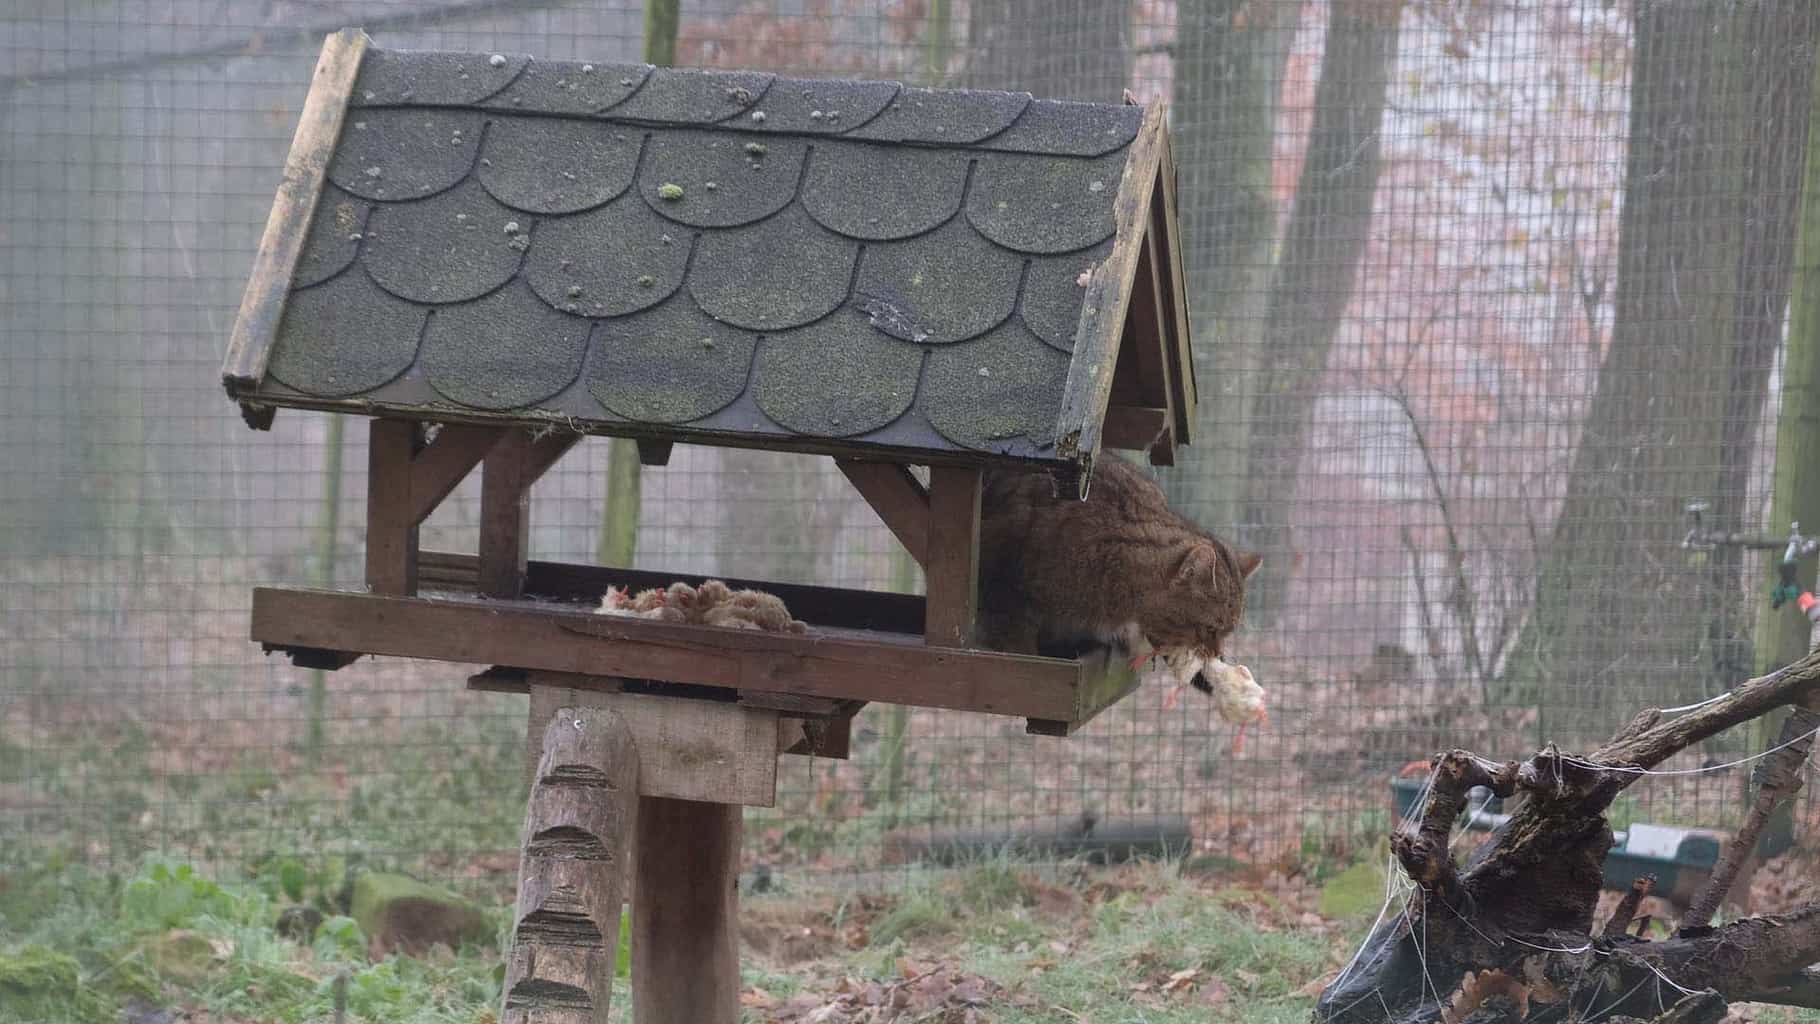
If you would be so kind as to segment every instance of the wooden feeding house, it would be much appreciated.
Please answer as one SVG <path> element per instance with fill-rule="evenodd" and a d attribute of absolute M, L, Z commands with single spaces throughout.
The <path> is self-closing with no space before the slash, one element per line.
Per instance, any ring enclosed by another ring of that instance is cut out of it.
<path fill-rule="evenodd" d="M 1131 691 L 1137 680 L 1116 658 L 1052 659 L 973 647 L 982 468 L 1001 463 L 1042 469 L 1083 495 L 1101 447 L 1132 449 L 1165 466 L 1188 437 L 1195 401 L 1170 155 L 1162 107 L 1055 102 L 1015 93 L 910 88 L 895 82 L 792 79 L 766 73 L 534 61 L 521 55 L 386 51 L 347 29 L 326 40 L 225 359 L 224 384 L 252 426 L 266 429 L 280 407 L 358 414 L 371 419 L 364 591 L 257 588 L 251 638 L 303 666 L 336 669 L 366 653 L 490 666 L 470 686 L 530 693 L 531 795 L 505 1019 L 586 1020 L 603 1011 L 621 892 L 632 894 L 635 1007 L 640 1022 L 735 1019 L 738 805 L 771 805 L 779 755 L 846 756 L 848 722 L 867 701 L 1025 717 L 1031 732 L 1064 736 Z M 700 579 L 620 567 L 527 561 L 528 490 L 572 445 L 590 434 L 633 438 L 646 465 L 662 466 L 675 442 L 829 455 L 926 573 L 926 597 L 732 580 L 780 596 L 807 633 L 742 630 L 595 614 L 604 591 Z M 473 554 L 420 551 L 417 527 L 477 465 L 482 475 L 479 547 Z"/>

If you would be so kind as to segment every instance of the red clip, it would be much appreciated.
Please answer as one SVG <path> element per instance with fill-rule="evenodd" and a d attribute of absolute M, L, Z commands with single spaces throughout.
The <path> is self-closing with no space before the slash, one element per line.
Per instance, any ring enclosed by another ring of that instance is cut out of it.
<path fill-rule="evenodd" d="M 1810 592 L 1805 591 L 1797 598 L 1797 607 L 1805 614 L 1810 614 L 1818 599 Z"/>

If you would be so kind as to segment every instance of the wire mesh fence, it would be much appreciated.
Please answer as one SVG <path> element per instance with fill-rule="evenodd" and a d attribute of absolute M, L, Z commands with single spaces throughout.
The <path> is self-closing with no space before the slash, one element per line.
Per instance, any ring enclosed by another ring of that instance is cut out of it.
<path fill-rule="evenodd" d="M 1820 16 L 1803 0 L 1711 4 L 1688 0 L 1066 0 L 683 0 L 676 63 L 1028 91 L 1049 97 L 1169 101 L 1201 399 L 1193 446 L 1161 478 L 1179 509 L 1264 558 L 1234 650 L 1270 692 L 1271 727 L 1240 750 L 1208 704 L 1146 687 L 1067 740 L 1026 736 L 1019 720 L 874 706 L 861 713 L 849 761 L 785 758 L 778 808 L 749 814 L 749 860 L 861 870 L 892 862 L 919 832 L 1181 814 L 1199 852 L 1270 865 L 1349 857 L 1387 828 L 1392 774 L 1446 745 L 1511 756 L 1548 741 L 1584 748 L 1645 705 L 1697 701 L 1804 650 L 1805 622 L 1768 599 L 1775 573 L 1757 554 L 1683 546 L 1692 501 L 1710 527 L 1775 535 L 1812 520 L 1812 328 L 1820 285 L 1804 253 L 1820 198 L 1805 182 Z M 195 0 L 92 0 L 0 14 L 0 745 L 0 862 L 60 855 L 120 866 L 154 850 L 230 871 L 296 851 L 356 855 L 447 880 L 497 883 L 516 869 L 524 699 L 466 691 L 461 667 L 369 658 L 331 675 L 291 667 L 246 641 L 250 587 L 273 582 L 359 587 L 366 438 L 327 416 L 284 413 L 270 435 L 249 432 L 220 392 L 216 370 L 323 33 L 359 23 L 384 47 L 528 52 L 553 59 L 637 61 L 644 13 L 634 1 L 234 3 Z M 633 559 L 639 568 L 903 591 L 920 586 L 914 566 L 826 459 L 680 447 L 668 466 L 642 473 Z M 533 558 L 580 562 L 615 556 L 606 441 L 579 445 L 533 491 Z M 1665 823 L 1725 827 L 1738 811 L 1742 771 L 1691 775 L 1641 793 L 1626 813 Z M 425 548 L 473 550 L 479 485 L 469 480 L 424 528 Z M 1752 752 L 1736 739 L 1701 752 L 1722 763 Z"/>

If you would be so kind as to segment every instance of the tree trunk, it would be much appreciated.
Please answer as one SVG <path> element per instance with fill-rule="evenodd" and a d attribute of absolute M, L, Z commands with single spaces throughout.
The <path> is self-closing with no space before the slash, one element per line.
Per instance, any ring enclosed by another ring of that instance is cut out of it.
<path fill-rule="evenodd" d="M 1784 217 L 1784 223 L 1796 223 L 1800 241 L 1791 262 L 1796 265 L 1781 388 L 1781 401 L 1775 439 L 1775 463 L 1772 503 L 1766 530 L 1779 533 L 1795 521 L 1802 521 L 1809 532 L 1820 526 L 1820 474 L 1814 468 L 1820 460 L 1820 132 L 1812 123 L 1820 114 L 1812 98 L 1820 88 L 1820 67 L 1806 69 L 1812 81 L 1803 114 L 1807 121 L 1805 139 L 1789 141 L 1791 163 L 1805 158 L 1805 175 L 1798 194 L 1798 216 Z M 1755 639 L 1758 671 L 1799 658 L 1808 644 L 1808 622 L 1788 606 L 1774 610 L 1762 601 Z M 1803 581 L 1814 579 L 1814 558 L 1804 559 L 1800 570 Z M 1772 559 L 1766 586 L 1776 578 L 1774 564 L 1779 558 Z"/>
<path fill-rule="evenodd" d="M 1243 543 L 1265 554 L 1264 564 L 1248 585 L 1247 614 L 1260 624 L 1269 622 L 1280 606 L 1292 561 L 1287 530 L 1308 423 L 1331 344 L 1350 301 L 1371 218 L 1379 172 L 1380 123 L 1399 36 L 1403 0 L 1333 0 L 1307 150 L 1267 302 L 1255 414 L 1245 478 L 1246 498 L 1239 515 L 1246 526 Z"/>
<path fill-rule="evenodd" d="M 638 533 L 642 503 L 642 467 L 635 441 L 623 438 L 614 438 L 609 441 L 608 484 L 596 554 L 598 562 L 606 565 L 628 568 L 635 566 Z M 644 0 L 642 57 L 645 63 L 660 66 L 674 64 L 681 11 L 682 0 Z"/>
<path fill-rule="evenodd" d="M 1437 756 L 1420 818 L 1391 836 L 1392 854 L 1415 885 L 1406 907 L 1376 927 L 1352 962 L 1318 999 L 1314 1018 L 1322 1024 L 1416 1024 L 1429 1021 L 1572 1020 L 1591 1022 L 1637 1016 L 1660 1020 L 1685 997 L 1704 994 L 1699 1020 L 1718 1021 L 1724 1000 L 1810 1005 L 1820 1002 L 1803 969 L 1820 958 L 1820 903 L 1776 915 L 1738 920 L 1719 928 L 1686 928 L 1662 943 L 1624 937 L 1628 909 L 1595 939 L 1593 918 L 1612 835 L 1606 814 L 1613 801 L 1649 769 L 1708 737 L 1792 703 L 1810 701 L 1820 689 L 1820 653 L 1770 675 L 1750 681 L 1706 707 L 1665 722 L 1656 710 L 1645 711 L 1598 749 L 1581 758 L 1550 745 L 1524 763 L 1498 764 L 1459 749 Z M 1476 786 L 1522 803 L 1460 870 L 1451 855 L 1452 827 Z"/>
<path fill-rule="evenodd" d="M 1260 5 L 1246 0 L 1182 0 L 1178 3 L 1173 65 L 1172 142 L 1178 173 L 1178 201 L 1200 392 L 1194 436 L 1199 451 L 1163 477 L 1172 502 L 1214 530 L 1227 530 L 1237 523 L 1238 498 L 1243 484 L 1277 217 L 1272 187 L 1273 145 L 1287 59 L 1303 4 L 1278 0 Z"/>
<path fill-rule="evenodd" d="M 1790 175 L 1787 133 L 1751 122 L 1786 92 L 1786 68 L 1764 62 L 1796 63 L 1787 38 L 1791 4 L 1715 5 L 1695 0 L 1670 0 L 1638 8 L 1614 327 L 1540 576 L 1535 609 L 1516 648 L 1501 696 L 1511 703 L 1570 704 L 1608 712 L 1622 685 L 1662 679 L 1687 681 L 1709 675 L 1701 650 L 1732 631 L 1712 611 L 1735 601 L 1736 562 L 1721 559 L 1705 572 L 1691 571 L 1680 547 L 1685 502 L 1706 499 L 1720 524 L 1735 524 L 1768 368 L 1760 351 L 1779 326 L 1787 285 L 1792 216 L 1777 212 L 1787 195 L 1746 196 Z"/>
<path fill-rule="evenodd" d="M 1131 0 L 1073 0 L 1059 5 L 1050 0 L 974 0 L 969 15 L 969 60 L 964 79 L 970 87 L 1027 91 L 1041 98 L 1115 102 L 1129 83 L 1135 56 L 1131 44 Z"/>

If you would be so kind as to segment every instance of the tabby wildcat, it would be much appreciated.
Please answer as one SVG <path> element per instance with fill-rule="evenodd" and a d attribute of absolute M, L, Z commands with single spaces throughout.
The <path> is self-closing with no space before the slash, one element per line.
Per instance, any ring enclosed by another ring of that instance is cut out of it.
<path fill-rule="evenodd" d="M 1162 490 L 1132 464 L 1104 453 L 1095 468 L 1086 500 L 1058 495 L 1047 472 L 990 468 L 985 473 L 982 498 L 979 642 L 1000 650 L 1071 657 L 1097 646 L 1117 646 L 1132 656 L 1144 653 L 1143 640 L 1155 648 L 1189 647 L 1217 659 L 1242 613 L 1245 581 L 1262 561 L 1256 554 L 1235 554 L 1226 544 L 1169 508 Z"/>

